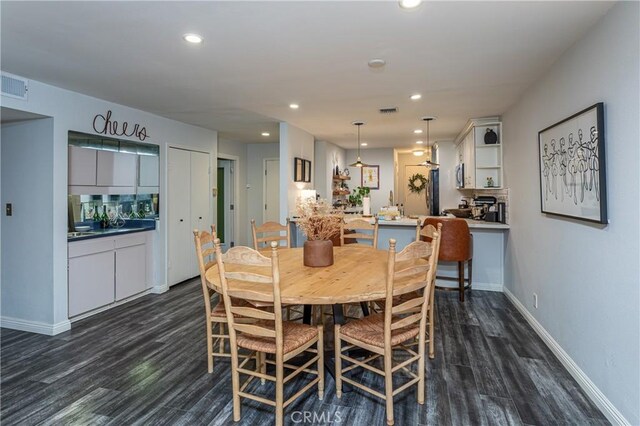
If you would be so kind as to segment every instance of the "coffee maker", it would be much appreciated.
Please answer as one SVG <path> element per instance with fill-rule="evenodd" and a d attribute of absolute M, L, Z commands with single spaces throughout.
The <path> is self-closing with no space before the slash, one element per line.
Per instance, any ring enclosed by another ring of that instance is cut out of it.
<path fill-rule="evenodd" d="M 490 196 L 478 196 L 473 199 L 473 203 L 475 207 L 472 211 L 473 218 L 479 220 L 484 220 L 488 222 L 498 222 L 498 214 L 495 207 L 497 201 L 496 197 Z"/>

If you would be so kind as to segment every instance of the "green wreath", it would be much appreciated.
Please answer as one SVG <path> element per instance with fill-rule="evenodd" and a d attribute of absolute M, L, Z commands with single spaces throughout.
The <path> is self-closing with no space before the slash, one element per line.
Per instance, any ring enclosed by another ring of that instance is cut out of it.
<path fill-rule="evenodd" d="M 426 177 L 420 173 L 416 173 L 409 178 L 408 187 L 411 193 L 420 194 L 426 187 L 428 181 Z"/>

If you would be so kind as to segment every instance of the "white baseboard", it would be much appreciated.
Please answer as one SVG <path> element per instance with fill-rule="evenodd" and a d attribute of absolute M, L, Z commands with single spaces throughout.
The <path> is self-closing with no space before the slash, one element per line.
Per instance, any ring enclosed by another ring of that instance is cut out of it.
<path fill-rule="evenodd" d="M 535 318 L 517 298 L 506 288 L 502 291 L 523 316 L 563 365 L 580 386 L 611 423 L 615 425 L 631 425 L 626 419 L 590 379 L 558 343 Z"/>
<path fill-rule="evenodd" d="M 47 335 L 52 336 L 70 330 L 71 326 L 71 322 L 67 320 L 54 324 L 26 320 L 2 316 L 4 317 L 0 317 L 0 326 L 4 328 Z"/>
<path fill-rule="evenodd" d="M 154 294 L 160 294 L 164 293 L 169 290 L 169 286 L 166 284 L 161 284 L 163 285 L 158 285 L 151 288 L 151 293 Z"/>

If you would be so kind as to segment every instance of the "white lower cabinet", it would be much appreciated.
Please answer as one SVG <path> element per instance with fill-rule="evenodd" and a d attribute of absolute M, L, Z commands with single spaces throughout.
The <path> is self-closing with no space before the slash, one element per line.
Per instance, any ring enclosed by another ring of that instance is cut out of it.
<path fill-rule="evenodd" d="M 68 308 L 69 318 L 109 304 L 114 301 L 114 290 L 113 286 L 115 261 L 113 251 L 112 250 L 104 252 L 97 253 L 69 259 L 69 272 L 68 276 L 69 296 L 69 310 Z"/>
<path fill-rule="evenodd" d="M 137 245 L 130 247 L 116 249 L 115 254 L 116 273 L 115 274 L 115 300 L 118 301 L 124 299 L 141 292 L 146 289 L 146 270 L 145 266 L 146 260 L 146 245 Z"/>
<path fill-rule="evenodd" d="M 69 265 L 68 278 L 68 313 L 71 318 L 114 303 L 140 293 L 149 288 L 147 276 L 148 262 L 147 249 L 152 246 L 146 244 L 148 232 L 120 236 L 106 237 L 74 242 L 70 242 L 68 246 Z"/>

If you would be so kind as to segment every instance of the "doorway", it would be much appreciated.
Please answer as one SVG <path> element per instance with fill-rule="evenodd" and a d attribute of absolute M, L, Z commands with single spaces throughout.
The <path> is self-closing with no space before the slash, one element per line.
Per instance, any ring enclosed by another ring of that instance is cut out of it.
<path fill-rule="evenodd" d="M 410 192 L 405 184 L 403 187 L 404 197 L 400 200 L 404 199 L 404 209 L 406 215 L 428 215 L 427 200 L 427 192 L 426 188 L 418 194 Z M 428 173 L 425 173 L 425 166 L 409 165 L 405 165 L 403 172 L 404 172 L 401 182 L 409 182 L 409 178 L 415 174 L 420 174 L 429 179 L 430 177 Z"/>
<path fill-rule="evenodd" d="M 279 159 L 264 159 L 264 173 L 263 202 L 264 206 L 263 217 L 263 223 L 270 221 L 279 222 L 279 185 L 280 187 L 279 172 L 280 163 Z"/>
<path fill-rule="evenodd" d="M 236 159 L 221 158 L 219 153 L 217 164 L 217 187 L 218 191 L 217 196 L 217 221 L 216 225 L 217 235 L 224 250 L 234 247 L 235 243 L 235 216 L 236 212 L 235 197 L 235 188 L 236 184 L 235 179 Z"/>

